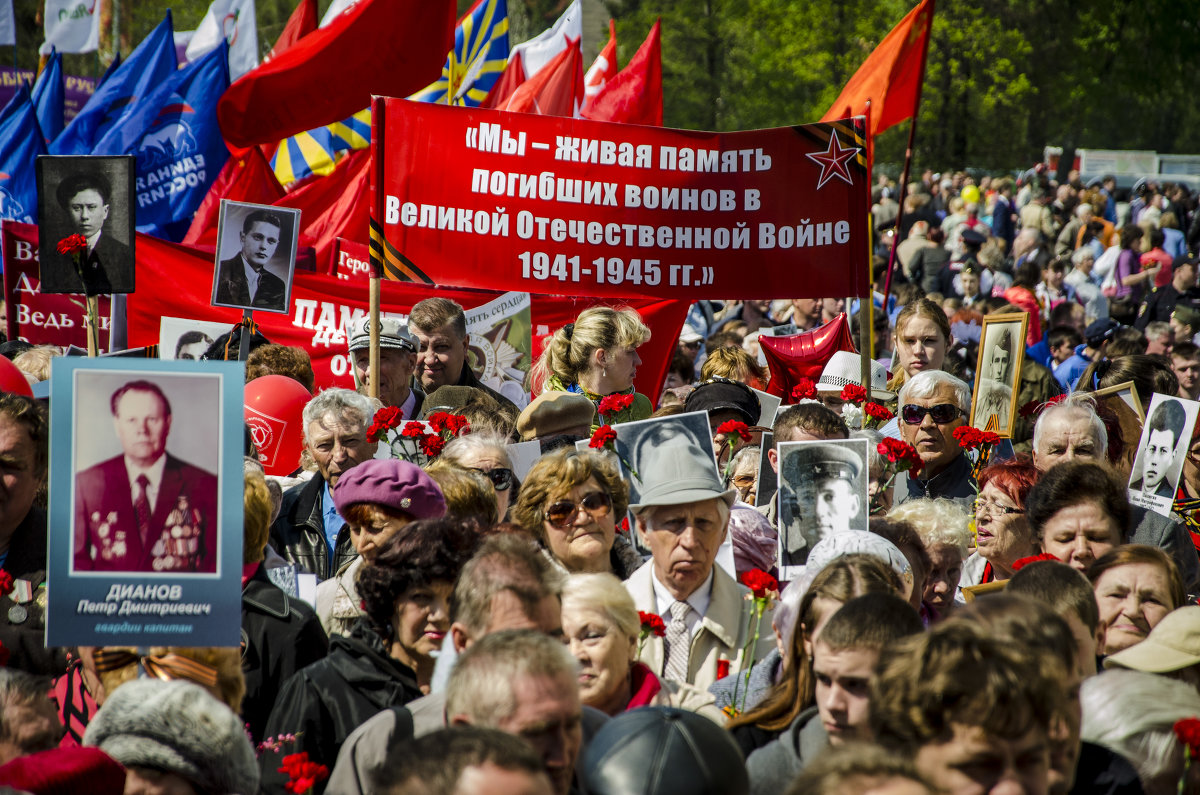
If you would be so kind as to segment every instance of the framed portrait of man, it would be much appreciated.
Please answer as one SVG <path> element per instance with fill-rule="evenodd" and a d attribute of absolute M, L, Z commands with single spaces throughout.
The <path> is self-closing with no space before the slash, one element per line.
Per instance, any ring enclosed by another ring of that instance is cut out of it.
<path fill-rule="evenodd" d="M 1176 397 L 1156 393 L 1151 400 L 1139 440 L 1130 475 L 1128 496 L 1130 503 L 1164 515 L 1170 515 L 1186 455 L 1189 448 L 1197 415 L 1200 411 L 1200 403 Z"/>
<path fill-rule="evenodd" d="M 101 645 L 132 642 L 112 639 L 104 629 L 86 630 L 93 615 L 88 604 L 109 602 L 129 588 L 130 600 L 160 605 L 140 608 L 160 618 L 177 614 L 169 605 L 178 599 L 238 611 L 236 598 L 226 605 L 227 592 L 237 595 L 241 572 L 243 527 L 242 430 L 244 367 L 238 362 L 205 362 L 63 357 L 57 362 L 51 377 L 50 566 L 52 582 L 51 627 L 56 613 L 69 629 L 70 644 Z M 176 627 L 185 645 L 236 645 L 238 636 L 199 621 Z M 64 596 L 56 611 L 52 599 Z M 201 641 L 215 636 L 223 642 Z"/>
<path fill-rule="evenodd" d="M 216 339 L 230 330 L 230 324 L 221 322 L 196 320 L 163 316 L 160 321 L 159 358 L 165 360 L 199 360 Z"/>
<path fill-rule="evenodd" d="M 40 288 L 42 292 L 105 295 L 135 292 L 135 212 L 130 202 L 134 192 L 134 156 L 39 156 L 36 161 L 39 213 L 39 232 Z"/>
<path fill-rule="evenodd" d="M 868 441 L 864 439 L 787 442 L 777 445 L 779 465 L 777 500 L 780 574 L 785 580 L 806 562 L 809 551 L 820 541 L 829 536 L 854 530 L 867 531 L 870 508 L 868 493 Z"/>
<path fill-rule="evenodd" d="M 287 314 L 294 275 L 301 210 L 222 200 L 218 224 L 218 238 L 211 301 L 213 305 Z"/>
<path fill-rule="evenodd" d="M 1025 352 L 1025 341 L 1028 315 L 1023 313 L 985 316 L 979 347 L 971 415 L 969 424 L 978 429 L 992 431 L 1002 438 L 1010 438 L 1016 417 L 1019 375 Z"/>

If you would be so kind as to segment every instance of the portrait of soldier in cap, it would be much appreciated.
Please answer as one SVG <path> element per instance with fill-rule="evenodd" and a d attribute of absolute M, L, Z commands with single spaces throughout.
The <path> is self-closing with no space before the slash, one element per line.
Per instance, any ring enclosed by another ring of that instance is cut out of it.
<path fill-rule="evenodd" d="M 1019 318 L 1012 315 L 998 316 L 995 322 L 988 322 L 993 318 L 986 318 L 980 345 L 971 425 L 979 429 L 992 431 L 1002 436 L 1010 436 L 1015 409 L 1014 390 L 1024 353 L 1024 331 L 1023 313 Z"/>
<path fill-rule="evenodd" d="M 867 530 L 868 510 L 866 468 L 867 442 L 864 438 L 840 441 L 787 442 L 779 445 L 780 472 L 779 477 L 779 514 L 781 566 L 802 566 L 811 548 L 825 537 L 854 530 Z"/>

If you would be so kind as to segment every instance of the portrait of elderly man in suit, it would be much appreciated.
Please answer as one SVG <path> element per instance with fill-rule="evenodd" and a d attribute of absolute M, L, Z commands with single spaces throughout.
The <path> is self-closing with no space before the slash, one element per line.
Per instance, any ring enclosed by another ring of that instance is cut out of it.
<path fill-rule="evenodd" d="M 261 209 L 250 212 L 244 219 L 238 237 L 240 248 L 235 255 L 220 262 L 216 282 L 213 303 L 274 311 L 284 311 L 286 307 L 286 286 L 285 281 L 266 268 L 275 256 L 282 237 L 285 218 L 292 218 L 270 210 Z"/>
<path fill-rule="evenodd" d="M 132 380 L 111 393 L 110 408 L 122 453 L 77 473 L 75 492 L 74 565 L 76 571 L 215 573 L 217 564 L 217 476 L 166 452 L 172 421 L 172 406 L 160 386 L 148 380 Z"/>
<path fill-rule="evenodd" d="M 86 254 L 60 254 L 57 250 L 57 239 L 39 247 L 43 260 L 42 289 L 46 292 L 84 292 L 89 295 L 128 293 L 134 291 L 134 256 L 132 248 L 114 237 L 108 225 L 113 194 L 112 181 L 100 171 L 87 171 L 66 176 L 54 190 L 55 200 L 65 215 L 67 233 L 80 235 L 87 240 Z"/>

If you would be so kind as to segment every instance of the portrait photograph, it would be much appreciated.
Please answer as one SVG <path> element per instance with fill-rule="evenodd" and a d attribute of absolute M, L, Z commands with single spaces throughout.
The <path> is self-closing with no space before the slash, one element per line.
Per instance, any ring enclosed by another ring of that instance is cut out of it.
<path fill-rule="evenodd" d="M 230 330 L 230 324 L 221 322 L 205 321 L 163 316 L 160 321 L 159 358 L 165 360 L 199 360 L 217 338 Z"/>
<path fill-rule="evenodd" d="M 300 222 L 300 210 L 222 200 L 219 216 L 218 235 L 211 303 L 215 305 L 270 312 L 287 313 L 294 274 Z"/>
<path fill-rule="evenodd" d="M 1017 411 L 1018 390 L 1016 386 L 1025 351 L 1025 339 L 1028 316 L 1025 312 L 985 317 L 978 351 L 975 385 L 970 421 L 970 425 L 981 430 L 991 431 L 1003 438 L 1010 438 Z"/>
<path fill-rule="evenodd" d="M 1170 515 L 1186 454 L 1188 450 L 1200 403 L 1156 393 L 1151 401 L 1137 446 L 1129 481 L 1129 503 L 1166 515 Z"/>
<path fill-rule="evenodd" d="M 777 486 L 777 475 L 769 460 L 768 451 L 774 448 L 773 433 L 766 431 L 761 434 L 759 468 L 756 483 L 756 506 L 768 505 L 775 497 Z"/>
<path fill-rule="evenodd" d="M 51 583 L 47 642 L 53 645 L 144 645 L 144 633 L 153 632 L 155 644 L 236 646 L 244 527 L 243 486 L 243 417 L 244 365 L 239 362 L 182 361 L 164 362 L 154 359 L 61 357 L 51 374 L 48 570 Z M 122 621 L 101 609 L 105 604 L 133 618 Z"/>
<path fill-rule="evenodd" d="M 779 464 L 777 502 L 779 538 L 779 556 L 781 576 L 786 577 L 787 568 L 804 565 L 811 549 L 825 537 L 854 530 L 867 531 L 870 508 L 868 493 L 868 442 L 865 438 L 844 440 L 789 442 L 779 444 L 777 448 Z"/>
<path fill-rule="evenodd" d="M 39 215 L 40 288 L 43 293 L 101 295 L 133 293 L 135 288 L 135 212 L 130 202 L 134 192 L 134 156 L 39 156 L 36 161 Z"/>

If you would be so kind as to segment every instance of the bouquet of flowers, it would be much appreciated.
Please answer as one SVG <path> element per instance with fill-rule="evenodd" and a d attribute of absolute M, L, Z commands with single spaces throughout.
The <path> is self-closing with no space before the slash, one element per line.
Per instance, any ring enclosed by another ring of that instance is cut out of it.
<path fill-rule="evenodd" d="M 895 414 L 885 406 L 875 401 L 867 401 L 865 388 L 856 384 L 846 384 L 839 395 L 843 403 L 842 410 L 843 418 L 850 429 L 869 428 L 877 428 L 894 418 Z"/>
<path fill-rule="evenodd" d="M 395 458 L 422 466 L 440 456 L 446 442 L 453 438 L 469 433 L 470 427 L 465 417 L 445 412 L 438 412 L 430 415 L 425 423 L 414 421 L 406 422 L 402 429 L 403 411 L 397 407 L 383 407 L 376 412 L 367 433 L 368 441 L 386 443 Z"/>

